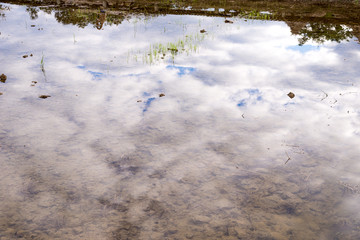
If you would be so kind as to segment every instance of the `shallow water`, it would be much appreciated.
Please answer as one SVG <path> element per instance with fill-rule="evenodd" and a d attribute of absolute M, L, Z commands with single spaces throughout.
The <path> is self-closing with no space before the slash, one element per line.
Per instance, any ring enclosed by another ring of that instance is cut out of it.
<path fill-rule="evenodd" d="M 104 22 L 103 26 L 88 24 L 83 26 L 59 23 L 56 12 L 39 10 L 34 18 L 26 6 L 2 4 L 0 23 L 0 73 L 8 76 L 4 83 L 0 82 L 0 203 L 0 239 L 309 239 L 360 239 L 360 148 L 359 87 L 360 45 L 352 35 L 339 42 L 309 40 L 299 47 L 299 38 L 285 22 L 230 18 L 233 23 L 226 23 L 223 17 L 179 15 L 126 15 L 119 25 Z M 289 92 L 295 93 L 294 99 L 288 96 Z"/>

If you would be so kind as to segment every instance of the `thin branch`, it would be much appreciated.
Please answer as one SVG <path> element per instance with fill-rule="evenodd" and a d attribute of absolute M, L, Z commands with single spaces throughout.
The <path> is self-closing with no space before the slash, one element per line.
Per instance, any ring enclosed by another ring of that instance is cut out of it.
<path fill-rule="evenodd" d="M 321 101 L 322 101 L 328 97 L 328 94 L 326 92 L 322 91 L 325 95 L 326 96 L 322 98 Z"/>
<path fill-rule="evenodd" d="M 288 158 L 286 162 L 284 163 L 287 164 L 291 159 L 286 151 L 285 152 Z"/>

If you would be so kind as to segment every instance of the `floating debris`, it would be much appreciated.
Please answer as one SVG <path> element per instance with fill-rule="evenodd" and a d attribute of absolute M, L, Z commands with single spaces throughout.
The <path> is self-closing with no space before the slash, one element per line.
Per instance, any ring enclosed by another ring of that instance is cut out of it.
<path fill-rule="evenodd" d="M 200 33 L 205 33 L 206 31 L 207 30 L 204 29 L 200 30 Z"/>
<path fill-rule="evenodd" d="M 141 100 L 137 100 L 138 103 L 143 101 Z"/>
<path fill-rule="evenodd" d="M 40 95 L 39 98 L 45 99 L 52 96 L 48 95 Z"/>
<path fill-rule="evenodd" d="M 290 92 L 287 94 L 291 99 L 295 97 L 295 94 L 291 92 Z"/>
<path fill-rule="evenodd" d="M 228 23 L 233 24 L 233 21 L 227 20 L 226 18 L 225 23 Z"/>
<path fill-rule="evenodd" d="M 31 27 L 35 27 L 35 25 L 31 25 Z"/>
<path fill-rule="evenodd" d="M 27 55 L 23 55 L 23 58 L 27 58 L 29 56 Z"/>
<path fill-rule="evenodd" d="M 5 74 L 1 74 L 0 77 L 0 81 L 3 83 L 5 83 L 7 79 L 7 76 Z"/>
<path fill-rule="evenodd" d="M 163 93 L 159 94 L 159 97 L 164 97 L 165 95 L 166 94 Z"/>
<path fill-rule="evenodd" d="M 1 93 L 0 91 L 0 96 L 3 95 L 2 91 Z"/>

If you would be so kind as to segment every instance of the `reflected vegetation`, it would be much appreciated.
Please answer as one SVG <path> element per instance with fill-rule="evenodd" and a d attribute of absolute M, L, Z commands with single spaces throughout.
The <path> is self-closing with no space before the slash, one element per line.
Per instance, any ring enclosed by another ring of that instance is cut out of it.
<path fill-rule="evenodd" d="M 133 51 L 129 51 L 128 60 L 131 59 L 138 61 L 138 59 L 142 59 L 142 62 L 150 64 L 153 64 L 167 58 L 168 55 L 174 64 L 175 56 L 178 54 L 186 53 L 188 55 L 191 53 L 196 53 L 201 43 L 204 39 L 206 35 L 197 33 L 192 35 L 186 35 L 182 38 L 174 42 L 169 42 L 164 44 L 160 43 L 155 44 L 150 46 L 149 50 L 144 52 L 138 51 L 137 53 Z"/>
<path fill-rule="evenodd" d="M 29 14 L 30 15 L 30 19 L 32 20 L 36 20 L 38 17 L 38 13 L 40 10 L 39 8 L 33 7 L 27 7 L 26 10 Z"/>
<path fill-rule="evenodd" d="M 307 24 L 297 33 L 301 36 L 299 39 L 299 45 L 303 45 L 310 40 L 311 40 L 317 43 L 321 44 L 327 41 L 335 41 L 339 43 L 344 40 L 348 40 L 354 37 L 353 30 L 345 25 L 340 25 L 321 23 L 309 23 L 311 24 Z"/>
<path fill-rule="evenodd" d="M 6 17 L 5 12 L 10 10 L 11 9 L 7 6 L 2 5 L 4 4 L 0 4 L 0 19 L 2 20 L 6 19 L 4 18 Z"/>
<path fill-rule="evenodd" d="M 294 34 L 299 35 L 299 45 L 303 45 L 310 40 L 320 43 L 329 40 L 337 42 L 350 39 L 354 36 L 360 38 L 360 18 L 358 13 L 360 10 L 360 4 L 355 1 L 332 1 L 330 4 L 325 1 L 305 1 L 301 2 L 293 1 L 274 2 L 270 1 L 185 1 L 178 1 L 174 2 L 170 1 L 101 1 L 66 1 L 60 0 L 58 1 L 44 1 L 35 4 L 41 4 L 44 6 L 30 6 L 25 9 L 33 20 L 37 18 L 37 14 L 40 9 L 48 13 L 55 12 L 55 18 L 60 22 L 64 24 L 73 24 L 79 27 L 83 28 L 90 24 L 100 30 L 104 25 L 117 25 L 130 18 L 136 15 L 140 16 L 145 15 L 154 17 L 165 14 L 192 14 L 208 16 L 220 16 L 234 18 L 240 18 L 252 20 L 262 20 L 285 21 L 291 27 Z M 13 3 L 30 4 L 33 2 L 21 1 L 9 1 Z M 98 8 L 103 9 L 99 12 Z"/>
<path fill-rule="evenodd" d="M 358 3 L 333 0 L 330 5 L 323 1 L 166 1 L 30 1 L 1 2 L 0 71 L 0 239 L 292 239 L 360 239 L 360 165 L 358 161 L 360 138 L 360 74 L 358 70 L 360 59 Z"/>

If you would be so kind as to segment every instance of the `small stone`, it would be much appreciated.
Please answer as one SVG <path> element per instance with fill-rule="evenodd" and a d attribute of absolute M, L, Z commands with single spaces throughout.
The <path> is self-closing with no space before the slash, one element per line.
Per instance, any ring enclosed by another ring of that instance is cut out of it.
<path fill-rule="evenodd" d="M 205 33 L 206 31 L 207 30 L 204 29 L 200 30 L 200 33 Z"/>
<path fill-rule="evenodd" d="M 0 96 L 3 95 L 2 91 L 1 93 L 0 91 Z"/>
<path fill-rule="evenodd" d="M 164 97 L 165 95 L 166 94 L 163 93 L 159 94 L 159 97 Z"/>
<path fill-rule="evenodd" d="M 35 27 L 35 25 L 31 25 L 31 27 Z"/>
<path fill-rule="evenodd" d="M 234 21 L 226 20 L 225 19 L 225 23 L 229 23 L 232 24 L 233 22 Z"/>
<path fill-rule="evenodd" d="M 52 96 L 48 95 L 40 95 L 39 98 L 45 99 Z"/>
<path fill-rule="evenodd" d="M 196 216 L 196 217 L 190 220 L 189 223 L 191 223 L 193 225 L 203 225 L 208 223 L 212 220 L 209 217 L 205 216 Z"/>
<path fill-rule="evenodd" d="M 5 83 L 7 79 L 7 76 L 5 74 L 1 74 L 0 77 L 0 81 L 3 83 Z"/>
<path fill-rule="evenodd" d="M 72 228 L 72 232 L 77 235 L 81 234 L 83 231 L 82 227 L 75 227 L 77 228 Z"/>
<path fill-rule="evenodd" d="M 27 58 L 29 56 L 27 55 L 23 55 L 23 58 Z"/>
<path fill-rule="evenodd" d="M 42 196 L 37 202 L 37 206 L 43 208 L 49 208 L 55 205 L 53 201 L 50 200 L 52 199 L 48 199 L 50 198 L 46 196 Z"/>
<path fill-rule="evenodd" d="M 291 99 L 295 97 L 295 94 L 291 92 L 290 92 L 287 94 Z"/>
<path fill-rule="evenodd" d="M 37 81 L 32 81 L 33 84 L 37 84 Z"/>
<path fill-rule="evenodd" d="M 30 54 L 30 57 L 33 57 L 33 54 Z"/>
<path fill-rule="evenodd" d="M 137 100 L 137 102 L 142 102 L 142 100 Z"/>
<path fill-rule="evenodd" d="M 184 236 L 188 239 L 193 239 L 194 235 L 192 234 L 187 234 Z"/>
<path fill-rule="evenodd" d="M 172 230 L 169 230 L 164 233 L 164 237 L 168 237 L 168 236 L 176 234 L 178 231 L 179 230 L 174 229 L 170 229 Z"/>

